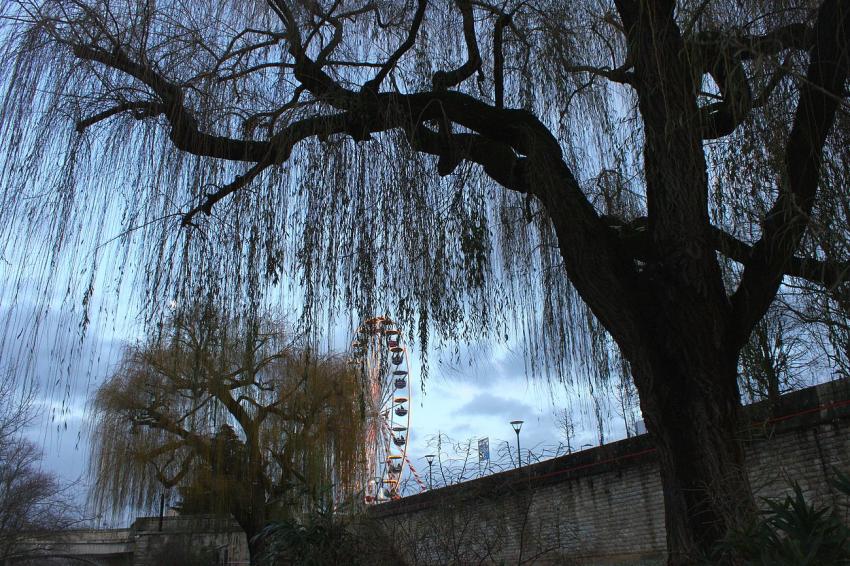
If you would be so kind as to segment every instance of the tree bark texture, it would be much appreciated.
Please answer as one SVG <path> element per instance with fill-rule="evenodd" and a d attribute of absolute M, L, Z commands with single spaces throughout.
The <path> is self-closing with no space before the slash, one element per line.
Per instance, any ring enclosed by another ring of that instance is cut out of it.
<path fill-rule="evenodd" d="M 709 344 L 695 340 L 685 349 L 672 344 L 650 360 L 642 360 L 632 367 L 648 431 L 652 434 L 658 451 L 662 480 L 669 561 L 670 565 L 693 564 L 704 558 L 728 531 L 742 526 L 754 516 L 754 508 L 741 442 L 741 427 L 738 419 L 740 407 L 737 385 L 736 359 L 733 353 L 713 350 Z M 714 351 L 717 357 L 700 365 L 693 363 L 692 352 Z"/>

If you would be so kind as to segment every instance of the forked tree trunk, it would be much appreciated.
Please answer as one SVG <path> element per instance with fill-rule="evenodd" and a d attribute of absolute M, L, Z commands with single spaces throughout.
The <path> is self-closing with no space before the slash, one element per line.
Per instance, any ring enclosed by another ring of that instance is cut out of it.
<path fill-rule="evenodd" d="M 249 557 L 249 562 L 251 566 L 258 566 L 267 565 L 268 561 L 264 559 L 267 541 L 265 536 L 261 536 L 262 527 L 253 525 L 246 527 L 242 526 L 247 538 Z"/>
<path fill-rule="evenodd" d="M 267 522 L 265 493 L 259 483 L 255 482 L 248 489 L 250 496 L 250 504 L 245 508 L 237 508 L 233 510 L 233 515 L 247 537 L 250 566 L 257 566 L 268 563 L 262 559 L 266 548 L 266 537 L 260 536 Z"/>
<path fill-rule="evenodd" d="M 753 517 L 754 507 L 741 441 L 740 404 L 737 384 L 736 355 L 718 353 L 713 364 L 696 364 L 694 359 L 710 360 L 703 353 L 689 357 L 689 352 L 680 350 L 657 356 L 651 366 L 635 367 L 635 378 L 648 431 L 653 435 L 659 456 L 664 499 L 669 564 L 677 566 L 699 562 L 716 550 L 716 545 L 728 532 L 739 528 Z M 688 349 L 711 348 L 695 341 Z"/>
<path fill-rule="evenodd" d="M 251 566 L 259 566 L 263 564 L 260 559 L 264 553 L 265 545 L 264 538 L 255 536 L 259 533 L 254 533 L 250 534 L 246 533 L 248 542 L 249 562 Z"/>

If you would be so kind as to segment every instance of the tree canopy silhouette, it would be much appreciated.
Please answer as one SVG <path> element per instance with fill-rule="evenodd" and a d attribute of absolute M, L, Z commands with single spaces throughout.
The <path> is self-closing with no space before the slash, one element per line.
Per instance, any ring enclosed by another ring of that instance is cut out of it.
<path fill-rule="evenodd" d="M 354 497 L 362 479 L 357 476 L 363 460 L 362 403 L 359 374 L 341 359 L 330 357 L 315 358 L 285 335 L 280 327 L 265 319 L 224 319 L 209 309 L 198 308 L 174 315 L 162 333 L 141 345 L 129 347 L 114 375 L 97 390 L 93 404 L 92 496 L 97 507 L 123 512 L 128 505 L 138 508 L 155 508 L 165 490 L 172 489 L 182 497 L 181 507 L 186 511 L 232 514 L 251 540 L 270 520 L 294 517 L 316 505 L 333 505 Z"/>
<path fill-rule="evenodd" d="M 232 308 L 256 302 L 283 277 L 303 292 L 303 323 L 311 328 L 340 311 L 359 317 L 385 311 L 415 333 L 422 352 L 436 341 L 501 340 L 512 332 L 538 354 L 528 356 L 533 373 L 561 379 L 604 379 L 615 362 L 631 371 L 661 462 L 671 563 L 689 563 L 754 512 L 739 439 L 738 354 L 786 281 L 826 313 L 847 294 L 848 159 L 847 80 L 850 10 L 839 0 L 726 1 L 668 0 L 427 0 L 387 2 L 373 0 L 180 2 L 128 0 L 17 0 L 6 4 L 2 122 L 3 235 L 7 241 L 37 234 L 45 244 L 33 256 L 58 267 L 34 285 L 42 290 L 69 280 L 89 305 L 102 265 L 117 265 L 144 289 L 152 313 L 166 301 L 211 290 Z M 111 226 L 121 231 L 122 254 L 106 258 L 90 243 Z M 66 274 L 62 261 L 86 252 L 89 267 Z"/>

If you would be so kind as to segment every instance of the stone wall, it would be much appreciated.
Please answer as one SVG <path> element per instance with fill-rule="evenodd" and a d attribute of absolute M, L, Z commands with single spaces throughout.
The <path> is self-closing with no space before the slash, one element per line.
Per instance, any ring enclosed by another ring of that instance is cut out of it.
<path fill-rule="evenodd" d="M 159 517 L 148 517 L 138 518 L 131 527 L 130 532 L 132 543 L 132 566 L 159 566 L 166 560 L 171 560 L 170 564 L 177 565 L 184 561 L 177 554 L 188 552 L 200 563 L 228 566 L 248 564 L 248 549 L 246 535 L 235 521 L 213 516 L 190 515 L 164 517 L 161 531 Z"/>
<path fill-rule="evenodd" d="M 372 508 L 369 514 L 409 564 L 526 564 L 647 565 L 664 563 L 666 545 L 662 493 L 656 452 L 647 436 L 643 435 L 541 463 L 409 497 Z M 742 435 L 747 451 L 751 482 L 757 497 L 778 497 L 789 491 L 789 479 L 797 481 L 811 501 L 832 502 L 836 496 L 826 479 L 833 466 L 850 471 L 850 382 L 832 382 L 789 394 L 772 406 L 762 403 L 745 408 L 745 420 L 749 425 Z"/>

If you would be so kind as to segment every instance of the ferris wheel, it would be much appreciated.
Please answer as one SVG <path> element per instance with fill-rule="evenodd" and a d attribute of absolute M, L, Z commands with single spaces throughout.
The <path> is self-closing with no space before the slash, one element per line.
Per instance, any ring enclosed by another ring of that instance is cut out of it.
<path fill-rule="evenodd" d="M 366 419 L 365 442 L 366 460 L 362 484 L 364 502 L 369 505 L 400 498 L 402 476 L 406 469 L 410 471 L 420 486 L 424 486 L 408 460 L 407 453 L 410 430 L 410 390 L 408 350 L 403 343 L 403 335 L 391 319 L 379 316 L 367 319 L 358 327 L 352 345 L 353 363 L 361 369 L 365 387 L 365 415 Z"/>

